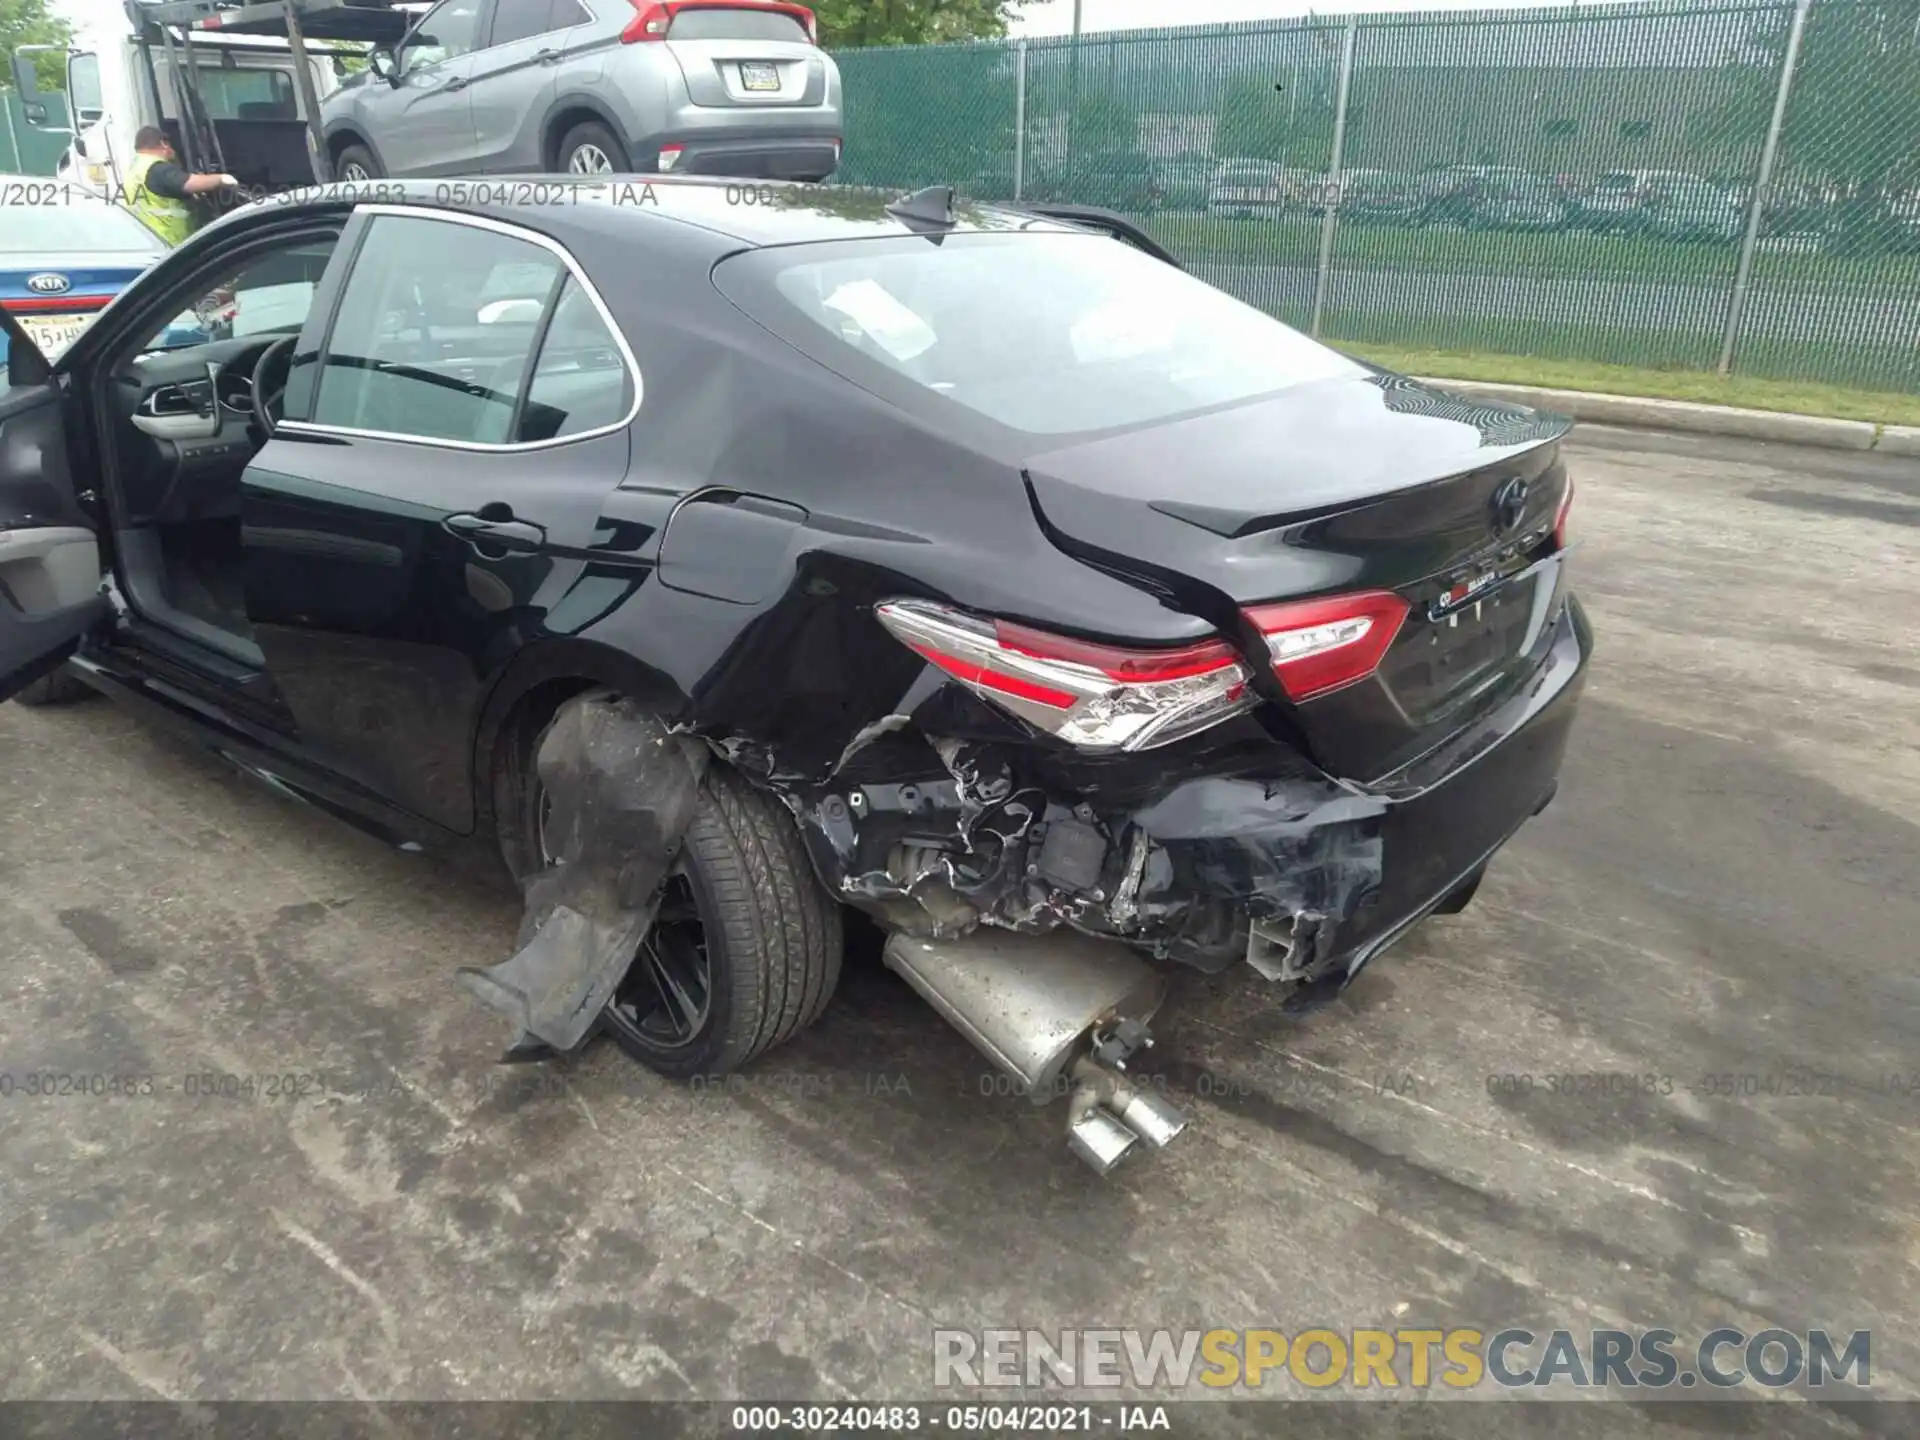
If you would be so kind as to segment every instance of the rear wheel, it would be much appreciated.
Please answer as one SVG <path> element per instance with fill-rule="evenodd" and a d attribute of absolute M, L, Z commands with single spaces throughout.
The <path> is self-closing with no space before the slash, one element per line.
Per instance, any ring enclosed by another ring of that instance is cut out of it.
<path fill-rule="evenodd" d="M 335 179 L 349 183 L 362 183 L 383 177 L 384 172 L 367 148 L 358 144 L 351 144 L 343 148 L 337 161 Z"/>
<path fill-rule="evenodd" d="M 729 1073 L 813 1023 L 823 1012 L 837 985 L 844 943 L 840 910 L 817 882 L 792 816 L 737 775 L 716 765 L 709 770 L 678 866 L 668 878 L 654 927 L 643 941 L 602 1016 L 599 1027 L 631 1057 L 664 1076 L 683 1078 Z M 549 806 L 531 764 L 537 741 L 505 766 L 497 786 L 503 855 L 518 879 L 552 862 L 543 840 L 543 822 Z"/>
<path fill-rule="evenodd" d="M 624 148 L 610 128 L 599 122 L 584 122 L 571 128 L 562 139 L 558 154 L 559 168 L 562 172 L 575 175 L 626 173 L 629 167 Z"/>

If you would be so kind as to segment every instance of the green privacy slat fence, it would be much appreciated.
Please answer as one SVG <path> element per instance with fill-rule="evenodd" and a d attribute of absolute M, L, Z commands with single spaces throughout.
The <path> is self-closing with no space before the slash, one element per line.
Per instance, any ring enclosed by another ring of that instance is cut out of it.
<path fill-rule="evenodd" d="M 34 128 L 27 124 L 17 96 L 10 90 L 0 89 L 0 173 L 49 176 L 54 174 L 69 137 Z M 55 123 L 65 125 L 67 116 L 65 96 L 59 93 L 42 91 L 42 96 Z"/>
<path fill-rule="evenodd" d="M 860 51 L 839 55 L 846 95 L 845 180 L 894 186 L 951 183 L 982 198 L 1077 199 L 1145 216 L 1156 237 L 1205 279 L 1297 325 L 1349 342 L 1708 368 L 1920 392 L 1920 0 L 1655 0 L 1568 8 L 1368 14 L 1030 42 Z"/>

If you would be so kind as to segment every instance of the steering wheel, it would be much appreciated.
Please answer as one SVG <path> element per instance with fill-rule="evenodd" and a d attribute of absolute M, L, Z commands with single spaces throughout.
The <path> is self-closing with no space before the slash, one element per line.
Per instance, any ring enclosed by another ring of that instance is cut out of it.
<path fill-rule="evenodd" d="M 270 438 L 279 422 L 273 411 L 283 399 L 292 348 L 297 342 L 298 336 L 286 336 L 272 342 L 260 354 L 251 372 L 251 401 L 254 417 L 265 436 Z M 281 370 L 277 386 L 268 392 L 269 379 L 275 366 Z"/>

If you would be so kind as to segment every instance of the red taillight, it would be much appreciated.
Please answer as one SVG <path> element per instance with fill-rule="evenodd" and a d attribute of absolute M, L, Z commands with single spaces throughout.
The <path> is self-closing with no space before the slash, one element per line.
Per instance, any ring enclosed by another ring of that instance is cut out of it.
<path fill-rule="evenodd" d="M 1556 514 L 1553 527 L 1553 537 L 1556 550 L 1565 550 L 1567 546 L 1567 534 L 1569 517 L 1575 491 L 1572 476 L 1568 475 L 1565 481 L 1563 492 Z"/>
<path fill-rule="evenodd" d="M 636 15 L 621 32 L 621 43 L 631 43 L 664 41 L 672 21 L 672 7 L 665 3 L 648 3 L 644 0 L 632 0 Z"/>
<path fill-rule="evenodd" d="M 964 685 L 1048 733 L 1085 750 L 1139 751 L 1163 745 L 1206 728 L 1256 703 L 1246 670 L 1227 641 L 1214 640 L 1175 649 L 1133 649 L 1077 640 L 1009 622 L 988 620 L 930 602 L 902 599 L 877 605 L 876 616 L 894 637 Z"/>
<path fill-rule="evenodd" d="M 689 10 L 759 10 L 787 15 L 800 23 L 811 43 L 818 44 L 817 22 L 813 11 L 806 6 L 784 0 L 629 0 L 636 12 L 635 17 L 621 32 L 621 43 L 657 42 L 666 40 L 677 13 Z"/>
<path fill-rule="evenodd" d="M 1320 599 L 1249 607 L 1243 612 L 1265 638 L 1275 674 L 1291 699 L 1301 702 L 1372 676 L 1397 635 L 1409 608 L 1406 601 L 1391 592 L 1373 591 Z"/>

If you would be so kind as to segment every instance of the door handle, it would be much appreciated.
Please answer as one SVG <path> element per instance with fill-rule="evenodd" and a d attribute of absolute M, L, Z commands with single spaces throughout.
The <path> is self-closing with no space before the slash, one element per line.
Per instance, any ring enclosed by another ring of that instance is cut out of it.
<path fill-rule="evenodd" d="M 517 551 L 536 551 L 546 542 L 545 528 L 535 523 L 514 519 L 510 515 L 494 518 L 474 513 L 463 512 L 446 516 L 441 523 L 444 529 L 478 548 L 484 546 Z"/>
<path fill-rule="evenodd" d="M 448 81 L 444 88 L 445 93 L 457 92 L 466 88 L 469 82 L 467 78 L 456 76 Z"/>
<path fill-rule="evenodd" d="M 559 57 L 557 51 L 551 48 L 544 48 L 536 52 L 535 59 L 539 64 L 555 64 Z"/>

